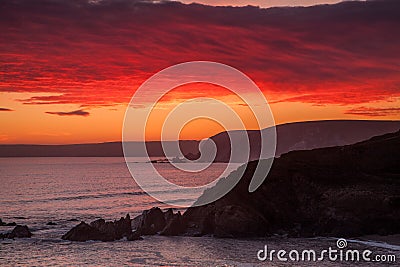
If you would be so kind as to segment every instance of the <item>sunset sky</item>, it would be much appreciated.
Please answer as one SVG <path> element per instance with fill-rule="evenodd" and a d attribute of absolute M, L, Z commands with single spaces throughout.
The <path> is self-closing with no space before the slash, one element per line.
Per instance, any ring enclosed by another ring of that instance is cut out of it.
<path fill-rule="evenodd" d="M 400 0 L 354 1 L 331 5 L 311 6 L 317 4 L 332 4 L 340 1 L 294 0 L 271 1 L 251 0 L 203 0 L 198 2 L 206 5 L 171 2 L 151 2 L 128 0 L 111 1 L 3 0 L 0 5 L 0 143 L 56 144 L 113 141 L 120 140 L 124 112 L 133 94 L 140 84 L 157 72 L 174 64 L 199 60 L 220 62 L 238 69 L 250 77 L 260 88 L 270 104 L 277 124 L 298 121 L 328 119 L 361 119 L 400 120 L 400 114 Z M 163 98 L 157 105 L 149 139 L 158 139 L 160 126 L 165 115 L 180 102 L 197 97 L 212 97 L 228 103 L 243 119 L 248 129 L 258 128 L 247 108 L 239 98 L 223 88 L 204 84 L 194 84 L 177 88 Z M 186 126 L 181 133 L 181 139 L 201 139 L 224 130 L 218 123 L 198 119 Z M 268 8 L 280 5 L 312 7 Z M 145 101 L 134 108 L 145 108 Z M 236 7 L 217 7 L 220 5 L 232 5 Z"/>

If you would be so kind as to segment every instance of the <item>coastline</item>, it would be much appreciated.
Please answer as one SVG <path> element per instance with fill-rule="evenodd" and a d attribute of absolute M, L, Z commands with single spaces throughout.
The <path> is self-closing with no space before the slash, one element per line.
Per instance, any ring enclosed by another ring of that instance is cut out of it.
<path fill-rule="evenodd" d="M 288 250 L 292 249 L 303 250 L 312 249 L 318 251 L 331 247 L 335 248 L 337 238 L 318 237 L 314 238 L 291 238 L 276 236 L 265 238 L 216 238 L 208 236 L 197 237 L 177 236 L 145 236 L 143 240 L 131 242 L 124 239 L 111 242 L 94 241 L 82 242 L 75 242 L 52 238 L 34 236 L 29 238 L 10 240 L 0 240 L 1 247 L 0 254 L 2 264 L 7 265 L 21 264 L 47 266 L 57 266 L 70 265 L 79 266 L 85 264 L 103 266 L 150 266 L 169 266 L 173 263 L 177 266 L 266 266 L 282 266 L 283 262 L 277 260 L 271 261 L 259 261 L 256 253 L 266 245 L 271 249 L 284 249 Z M 348 249 L 371 250 L 376 254 L 389 255 L 397 255 L 396 261 L 399 261 L 399 250 L 382 246 L 380 242 L 361 243 L 348 240 Z M 349 262 L 332 261 L 325 259 L 322 263 L 326 266 L 348 266 Z M 320 266 L 321 262 L 312 262 L 308 261 L 306 266 Z"/>

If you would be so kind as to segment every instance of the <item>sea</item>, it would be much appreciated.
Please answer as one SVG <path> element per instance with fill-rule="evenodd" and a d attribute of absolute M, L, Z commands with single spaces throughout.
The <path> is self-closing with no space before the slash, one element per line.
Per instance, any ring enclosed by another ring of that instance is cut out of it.
<path fill-rule="evenodd" d="M 132 218 L 142 213 L 143 210 L 153 207 L 167 208 L 172 206 L 160 202 L 150 196 L 141 189 L 132 177 L 123 158 L 61 158 L 39 158 L 0 158 L 0 217 L 5 223 L 13 222 L 28 226 L 33 234 L 32 238 L 12 239 L 0 240 L 0 266 L 293 266 L 322 266 L 320 261 L 287 260 L 283 261 L 276 258 L 260 260 L 258 256 L 260 249 L 265 251 L 266 245 L 269 250 L 316 250 L 317 252 L 330 247 L 337 249 L 337 240 L 341 237 L 301 238 L 290 238 L 283 236 L 241 239 L 217 238 L 211 236 L 197 237 L 184 237 L 145 236 L 144 240 L 136 241 L 121 240 L 112 242 L 89 241 L 85 242 L 74 242 L 62 240 L 61 236 L 81 221 L 89 222 L 99 218 L 114 220 L 129 214 Z M 148 163 L 142 158 L 129 159 L 139 173 L 143 169 L 143 176 L 152 175 L 146 172 L 148 164 L 152 164 L 172 182 L 185 186 L 199 186 L 209 184 L 216 180 L 227 167 L 226 163 L 216 163 L 202 172 L 188 174 L 167 163 Z M 378 255 L 395 255 L 397 262 L 385 262 L 394 266 L 399 262 L 400 246 L 381 241 L 352 239 L 347 241 L 347 248 L 363 250 L 367 249 Z M 354 261 L 332 260 L 324 257 L 323 266 L 359 265 L 364 267 L 365 261 Z M 165 188 L 155 186 L 154 190 L 172 198 L 176 192 L 170 192 Z M 13 230 L 13 226 L 0 226 L 0 234 Z M 382 266 L 382 263 L 369 262 L 369 264 Z M 176 209 L 184 212 L 184 208 L 180 207 Z M 51 221 L 56 225 L 47 225 Z"/>

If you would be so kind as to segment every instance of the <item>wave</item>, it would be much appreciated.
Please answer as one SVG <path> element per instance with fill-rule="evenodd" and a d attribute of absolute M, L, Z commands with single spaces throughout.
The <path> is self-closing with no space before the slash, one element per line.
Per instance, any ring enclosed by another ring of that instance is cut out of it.
<path fill-rule="evenodd" d="M 145 195 L 146 193 L 142 191 L 136 191 L 134 192 L 129 192 L 107 193 L 89 194 L 85 195 L 67 196 L 54 197 L 38 199 L 34 199 L 15 201 L 4 201 L 2 202 L 9 203 L 34 203 L 41 202 L 60 201 L 79 200 L 86 199 L 90 199 L 107 198 L 125 196 L 130 196 Z"/>
<path fill-rule="evenodd" d="M 4 203 L 20 204 L 25 203 L 41 203 L 57 201 L 68 201 L 88 199 L 94 199 L 111 198 L 131 196 L 136 196 L 149 195 L 143 191 L 134 191 L 132 192 L 120 192 L 106 193 L 88 194 L 64 196 L 58 196 L 46 198 L 38 198 L 21 200 L 15 201 L 16 200 L 8 201 L 1 201 Z M 177 193 L 183 193 L 178 190 L 164 191 L 166 190 L 160 190 L 158 191 L 153 191 L 148 193 L 161 194 L 171 194 L 172 197 Z M 189 200 L 187 201 L 192 201 L 192 199 L 177 199 L 173 202 L 179 202 Z"/>
<path fill-rule="evenodd" d="M 400 246 L 398 245 L 394 245 L 383 242 L 378 241 L 374 241 L 370 240 L 366 241 L 354 239 L 348 239 L 347 241 L 349 242 L 361 244 L 373 247 L 377 247 L 382 248 L 393 250 L 400 251 Z"/>

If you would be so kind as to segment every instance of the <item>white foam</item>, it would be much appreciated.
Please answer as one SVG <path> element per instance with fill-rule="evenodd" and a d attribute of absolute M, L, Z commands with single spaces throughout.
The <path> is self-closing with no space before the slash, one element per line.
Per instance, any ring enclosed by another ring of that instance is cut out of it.
<path fill-rule="evenodd" d="M 370 246 L 375 247 L 383 248 L 393 250 L 400 251 L 400 246 L 396 245 L 389 244 L 385 242 L 374 241 L 370 240 L 365 241 L 361 240 L 351 239 L 346 240 L 349 242 L 362 244 Z"/>

